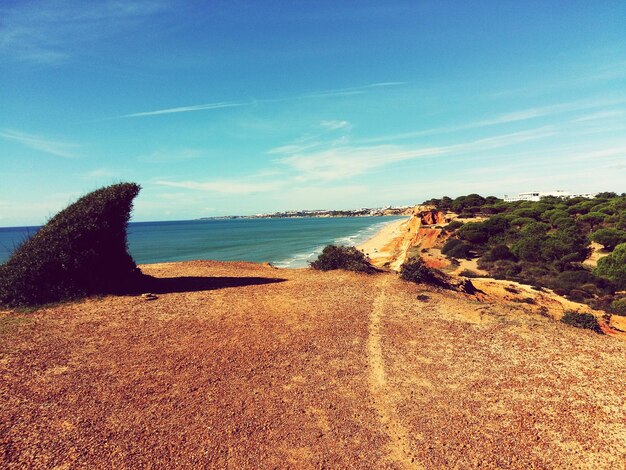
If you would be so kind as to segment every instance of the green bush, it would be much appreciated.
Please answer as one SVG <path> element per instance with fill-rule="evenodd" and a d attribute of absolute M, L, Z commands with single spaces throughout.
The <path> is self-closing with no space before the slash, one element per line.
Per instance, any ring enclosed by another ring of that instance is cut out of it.
<path fill-rule="evenodd" d="M 483 258 L 488 261 L 507 260 L 515 260 L 516 258 L 514 254 L 510 250 L 507 245 L 501 244 L 496 245 L 483 255 Z"/>
<path fill-rule="evenodd" d="M 317 259 L 310 264 L 313 269 L 325 271 L 340 269 L 358 272 L 365 272 L 370 273 L 377 270 L 370 264 L 365 255 L 354 247 L 348 247 L 327 245 Z"/>
<path fill-rule="evenodd" d="M 518 240 L 512 247 L 511 251 L 521 260 L 531 262 L 536 262 L 541 260 L 541 240 L 537 238 L 533 237 L 526 237 Z"/>
<path fill-rule="evenodd" d="M 0 304 L 11 307 L 32 306 L 79 298 L 89 295 L 121 292 L 142 276 L 131 256 L 127 252 L 126 230 L 132 208 L 132 202 L 140 190 L 138 184 L 122 183 L 99 189 L 83 197 L 56 215 L 32 237 L 23 243 L 6 263 L 0 266 Z"/>
<path fill-rule="evenodd" d="M 617 299 L 612 301 L 610 305 L 609 311 L 614 314 L 624 316 L 626 316 L 626 298 L 620 298 L 622 299 Z"/>
<path fill-rule="evenodd" d="M 603 245 L 605 249 L 610 251 L 614 249 L 618 244 L 626 242 L 626 231 L 614 228 L 603 228 L 594 232 L 589 236 L 590 240 Z"/>
<path fill-rule="evenodd" d="M 456 220 L 453 220 L 444 227 L 445 232 L 452 232 L 457 229 L 464 225 L 464 223 L 460 221 Z"/>
<path fill-rule="evenodd" d="M 457 232 L 461 238 L 468 241 L 472 243 L 483 243 L 487 241 L 489 237 L 489 233 L 482 223 L 478 222 L 472 223 L 467 223 L 460 227 Z"/>
<path fill-rule="evenodd" d="M 597 319 L 594 315 L 585 313 L 579 313 L 571 311 L 567 311 L 562 318 L 561 322 L 577 328 L 588 329 L 600 334 L 603 334 L 598 323 Z"/>
<path fill-rule="evenodd" d="M 405 262 L 401 267 L 400 272 L 400 277 L 405 280 L 416 283 L 423 283 L 443 287 L 449 287 L 449 280 L 445 274 L 435 269 L 427 267 L 420 258 L 415 258 Z"/>
<path fill-rule="evenodd" d="M 590 212 L 580 216 L 579 219 L 582 222 L 586 224 L 590 227 L 591 231 L 593 231 L 597 225 L 601 224 L 607 217 L 607 215 L 599 212 Z"/>
<path fill-rule="evenodd" d="M 613 281 L 620 289 L 626 289 L 626 243 L 618 244 L 611 254 L 598 260 L 594 273 L 598 276 L 604 277 Z"/>
<path fill-rule="evenodd" d="M 464 243 L 463 241 L 458 239 L 451 238 L 446 241 L 440 252 L 445 255 L 451 250 L 458 246 L 462 245 Z"/>
<path fill-rule="evenodd" d="M 590 272 L 585 270 L 575 270 L 573 271 L 565 271 L 558 274 L 551 283 L 553 288 L 568 292 L 574 289 L 578 289 L 582 286 L 588 284 L 597 285 L 601 281 Z"/>
<path fill-rule="evenodd" d="M 534 223 L 535 221 L 534 219 L 525 217 L 512 217 L 514 218 L 510 218 L 510 225 L 517 228 L 520 228 L 530 223 Z"/>

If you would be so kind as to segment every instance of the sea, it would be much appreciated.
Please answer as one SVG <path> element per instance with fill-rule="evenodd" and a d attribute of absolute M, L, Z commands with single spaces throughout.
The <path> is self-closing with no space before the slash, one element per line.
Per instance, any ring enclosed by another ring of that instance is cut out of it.
<path fill-rule="evenodd" d="M 217 219 L 161 222 L 131 222 L 128 226 L 128 241 L 129 251 L 138 264 L 205 259 L 227 261 L 269 262 L 278 267 L 294 268 L 305 267 L 319 255 L 327 244 L 354 246 L 370 238 L 386 224 L 405 217 L 391 217 L 288 218 L 276 219 Z M 0 263 L 6 261 L 17 246 L 37 231 L 40 227 L 0 227 Z"/>

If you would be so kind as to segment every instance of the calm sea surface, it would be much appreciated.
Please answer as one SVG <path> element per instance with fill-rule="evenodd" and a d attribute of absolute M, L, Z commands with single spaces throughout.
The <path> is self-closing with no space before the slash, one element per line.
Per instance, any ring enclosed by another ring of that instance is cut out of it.
<path fill-rule="evenodd" d="M 130 223 L 128 229 L 129 249 L 137 264 L 204 259 L 235 261 L 271 262 L 280 267 L 303 267 L 316 258 L 324 246 L 330 244 L 355 245 L 369 238 L 386 224 L 403 217 L 352 217 L 348 218 L 255 219 L 236 219 L 163 222 L 142 222 Z M 16 246 L 37 231 L 38 227 L 0 228 L 0 263 L 6 261 Z"/>

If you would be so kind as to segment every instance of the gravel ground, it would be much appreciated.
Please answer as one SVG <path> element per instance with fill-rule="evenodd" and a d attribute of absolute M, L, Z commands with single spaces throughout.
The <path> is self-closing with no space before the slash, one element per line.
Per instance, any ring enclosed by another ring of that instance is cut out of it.
<path fill-rule="evenodd" d="M 626 461 L 626 342 L 573 328 L 534 313 L 520 303 L 485 300 L 404 283 L 393 274 L 364 275 L 351 273 L 275 269 L 265 265 L 200 261 L 142 266 L 143 271 L 163 279 L 156 286 L 154 301 L 140 296 L 108 297 L 48 308 L 25 314 L 0 314 L 0 466 L 11 468 L 122 468 L 126 467 L 305 468 L 623 468 Z"/>

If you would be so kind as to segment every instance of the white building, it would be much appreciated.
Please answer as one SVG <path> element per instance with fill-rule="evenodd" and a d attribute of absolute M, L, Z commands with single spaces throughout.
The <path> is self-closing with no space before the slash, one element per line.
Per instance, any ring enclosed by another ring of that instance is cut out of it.
<path fill-rule="evenodd" d="M 504 195 L 504 202 L 529 201 L 539 201 L 542 197 L 546 197 L 550 196 L 554 197 L 567 198 L 579 197 L 592 198 L 596 196 L 596 194 L 590 193 L 585 193 L 573 194 L 563 190 L 554 190 L 545 192 L 535 191 L 519 193 L 515 196 Z"/>

